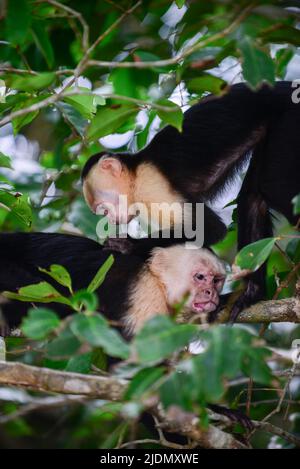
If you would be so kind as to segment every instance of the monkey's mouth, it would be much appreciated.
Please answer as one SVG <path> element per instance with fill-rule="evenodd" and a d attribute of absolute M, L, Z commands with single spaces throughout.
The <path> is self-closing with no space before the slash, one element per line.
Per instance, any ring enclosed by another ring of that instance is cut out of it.
<path fill-rule="evenodd" d="M 217 304 L 215 302 L 211 301 L 202 302 L 198 302 L 194 301 L 192 307 L 194 312 L 200 313 L 203 312 L 209 312 L 213 311 L 217 308 Z"/>

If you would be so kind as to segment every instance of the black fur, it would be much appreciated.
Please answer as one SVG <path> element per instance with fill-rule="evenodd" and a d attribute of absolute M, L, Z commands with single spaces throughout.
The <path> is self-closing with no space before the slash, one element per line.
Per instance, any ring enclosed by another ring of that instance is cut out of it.
<path fill-rule="evenodd" d="M 98 243 L 84 237 L 60 234 L 37 233 L 0 234 L 0 250 L 1 254 L 0 275 L 0 291 L 14 291 L 23 286 L 40 282 L 45 280 L 54 285 L 57 290 L 64 294 L 68 295 L 68 291 L 49 276 L 39 271 L 38 267 L 47 268 L 54 264 L 62 265 L 70 272 L 74 291 L 86 287 L 110 254 L 114 255 L 115 261 L 104 282 L 97 291 L 101 311 L 107 318 L 122 322 L 125 312 L 129 305 L 129 291 L 132 284 L 137 278 L 144 265 L 146 254 L 142 258 L 131 254 L 122 254 L 103 247 Z M 11 328 L 17 327 L 30 305 L 17 301 L 12 301 L 0 305 L 6 324 Z M 55 310 L 63 317 L 73 312 L 67 306 L 54 303 L 49 306 Z"/>
<path fill-rule="evenodd" d="M 210 202 L 225 189 L 249 157 L 249 151 L 253 150 L 253 156 L 238 199 L 238 240 L 239 248 L 272 234 L 272 224 L 269 210 L 274 209 L 280 212 L 293 224 L 297 221 L 292 211 L 291 199 L 300 192 L 300 141 L 299 137 L 300 117 L 300 104 L 292 103 L 292 87 L 290 82 L 277 82 L 273 88 L 265 85 L 257 92 L 253 92 L 244 84 L 233 85 L 227 94 L 221 97 L 209 96 L 190 108 L 184 115 L 183 132 L 179 133 L 174 127 L 167 126 L 154 137 L 150 144 L 136 154 L 123 154 L 111 155 L 117 157 L 130 169 L 134 171 L 139 164 L 149 161 L 168 179 L 174 189 L 183 195 L 188 202 Z M 232 315 L 234 320 L 240 310 L 264 295 L 264 272 L 262 268 L 250 278 L 245 291 L 236 304 Z M 215 214 L 207 210 L 205 218 L 205 246 L 223 238 L 224 230 Z M 90 170 L 103 154 L 98 154 L 90 158 L 83 169 L 82 178 L 86 178 Z"/>

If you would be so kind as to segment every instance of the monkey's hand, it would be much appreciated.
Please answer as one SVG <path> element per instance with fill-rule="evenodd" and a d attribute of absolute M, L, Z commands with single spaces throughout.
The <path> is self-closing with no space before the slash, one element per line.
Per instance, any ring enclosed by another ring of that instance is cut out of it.
<path fill-rule="evenodd" d="M 263 289 L 258 282 L 254 279 L 248 279 L 246 287 L 243 292 L 238 298 L 233 305 L 230 315 L 230 322 L 235 322 L 239 315 L 241 311 L 242 311 L 251 305 L 263 299 L 264 295 Z"/>
<path fill-rule="evenodd" d="M 104 249 L 110 250 L 122 253 L 123 254 L 130 254 L 133 250 L 135 245 L 134 241 L 136 241 L 132 238 L 129 237 L 125 238 L 107 238 L 104 243 L 103 246 Z"/>
<path fill-rule="evenodd" d="M 208 407 L 210 409 L 217 414 L 222 415 L 226 417 L 230 420 L 235 423 L 238 423 L 248 430 L 250 431 L 254 429 L 254 426 L 250 418 L 243 413 L 237 410 L 228 408 L 220 405 L 214 404 L 209 404 Z"/>
<path fill-rule="evenodd" d="M 233 264 L 231 273 L 228 275 L 227 280 L 230 281 L 235 281 L 240 280 L 246 277 L 252 273 L 252 271 L 248 269 L 242 269 L 238 266 L 234 264 Z"/>

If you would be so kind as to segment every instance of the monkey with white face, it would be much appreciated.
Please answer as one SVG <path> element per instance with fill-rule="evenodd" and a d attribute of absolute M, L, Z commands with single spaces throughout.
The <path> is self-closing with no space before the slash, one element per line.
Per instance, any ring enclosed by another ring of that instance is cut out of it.
<path fill-rule="evenodd" d="M 130 295 L 132 307 L 126 313 L 126 324 L 130 331 L 135 332 L 153 315 L 153 305 L 155 313 L 172 313 L 173 307 L 185 300 L 182 309 L 187 312 L 203 316 L 216 311 L 219 305 L 219 297 L 225 281 L 225 269 L 223 263 L 212 253 L 205 249 L 188 249 L 181 245 L 176 245 L 166 248 L 155 248 L 152 252 L 136 283 L 132 285 Z"/>
<path fill-rule="evenodd" d="M 225 279 L 225 271 L 223 263 L 211 252 L 205 249 L 187 249 L 182 245 L 174 245 L 166 248 L 158 247 L 143 255 L 123 254 L 103 247 L 92 240 L 76 236 L 44 233 L 18 233 L 14 234 L 0 234 L 1 263 L 0 268 L 0 291 L 14 291 L 25 285 L 48 281 L 64 294 L 69 294 L 64 288 L 38 269 L 38 267 L 47 268 L 53 264 L 62 264 L 70 272 L 74 291 L 86 287 L 110 254 L 114 255 L 115 260 L 103 283 L 95 293 L 99 296 L 101 312 L 109 319 L 120 322 L 125 336 L 130 337 L 142 328 L 145 322 L 157 314 L 172 314 L 174 306 L 185 299 L 183 310 L 194 314 L 207 315 L 217 310 L 219 303 L 219 298 Z M 10 302 L 1 307 L 5 319 L 10 327 L 17 327 L 31 304 Z M 64 305 L 53 303 L 51 307 L 63 316 L 73 312 Z"/>
<path fill-rule="evenodd" d="M 183 310 L 190 314 L 205 318 L 217 310 L 221 293 L 225 278 L 225 269 L 223 263 L 211 252 L 205 249 L 186 249 L 182 244 L 164 248 L 159 247 L 139 255 L 125 254 L 108 249 L 89 239 L 70 235 L 42 233 L 27 233 L 5 234 L 1 233 L 0 238 L 1 263 L 0 268 L 0 293 L 4 291 L 15 291 L 26 285 L 47 281 L 54 285 L 56 289 L 67 295 L 68 291 L 38 269 L 38 267 L 47 268 L 53 264 L 61 264 L 70 272 L 74 291 L 86 287 L 110 254 L 114 255 L 115 261 L 102 284 L 95 293 L 99 296 L 100 310 L 107 318 L 121 323 L 121 332 L 128 340 L 141 329 L 145 322 L 157 314 L 172 314 L 174 306 L 185 299 Z M 13 301 L 5 302 L 0 305 L 0 335 L 5 336 L 10 330 L 19 326 L 28 309 L 32 307 L 32 303 Z M 245 415 L 216 405 L 209 407 L 215 412 L 223 414 L 251 429 L 251 422 Z M 65 305 L 53 303 L 49 306 L 62 317 L 72 314 L 72 310 Z"/>
<path fill-rule="evenodd" d="M 119 203 L 119 195 L 127 195 L 128 207 L 140 202 L 147 207 L 147 214 L 152 203 L 166 204 L 156 221 L 163 231 L 171 224 L 198 227 L 204 236 L 204 247 L 208 247 L 222 239 L 226 233 L 225 225 L 207 205 L 204 210 L 204 223 L 197 221 L 196 210 L 181 219 L 174 216 L 176 223 L 169 216 L 169 207 L 175 204 L 180 208 L 188 203 L 194 207 L 197 203 L 210 203 L 224 191 L 249 159 L 249 151 L 252 155 L 237 201 L 238 250 L 255 241 L 272 236 L 273 232 L 271 210 L 279 211 L 293 225 L 297 226 L 298 216 L 293 211 L 292 199 L 300 192 L 300 167 L 298 130 L 300 122 L 300 104 L 293 99 L 294 89 L 292 82 L 276 82 L 272 88 L 266 84 L 253 92 L 245 83 L 234 84 L 221 96 L 207 96 L 184 113 L 182 132 L 169 125 L 159 131 L 148 145 L 136 153 L 100 153 L 89 157 L 82 171 L 83 191 L 87 203 L 94 212 L 103 210 L 113 223 L 127 223 L 134 214 Z M 231 313 L 231 319 L 235 320 L 241 310 L 265 298 L 265 266 L 250 274 L 245 284 L 246 288 L 234 304 Z"/>

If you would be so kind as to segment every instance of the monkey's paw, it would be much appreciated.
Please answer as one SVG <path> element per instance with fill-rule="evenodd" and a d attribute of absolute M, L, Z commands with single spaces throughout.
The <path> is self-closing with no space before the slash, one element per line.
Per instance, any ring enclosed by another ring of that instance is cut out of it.
<path fill-rule="evenodd" d="M 250 431 L 254 429 L 254 426 L 251 420 L 248 416 L 241 412 L 237 410 L 228 408 L 223 406 L 214 404 L 210 404 L 208 407 L 214 412 L 217 414 L 222 415 L 226 417 L 233 422 L 241 425 L 245 428 Z"/>
<path fill-rule="evenodd" d="M 230 315 L 230 322 L 234 323 L 237 319 L 240 313 L 240 312 L 259 301 L 263 299 L 264 293 L 261 288 L 257 283 L 252 280 L 248 280 L 246 288 L 242 294 L 238 298 L 233 305 Z"/>

